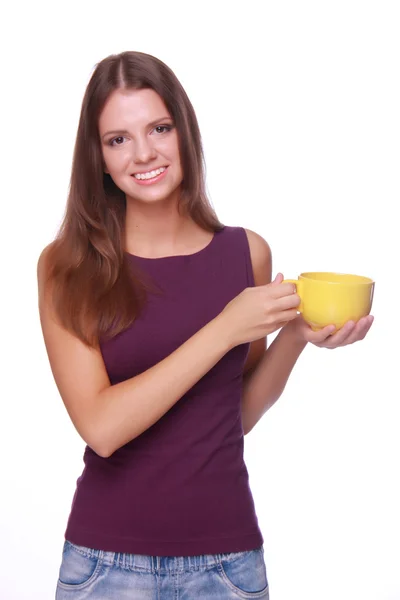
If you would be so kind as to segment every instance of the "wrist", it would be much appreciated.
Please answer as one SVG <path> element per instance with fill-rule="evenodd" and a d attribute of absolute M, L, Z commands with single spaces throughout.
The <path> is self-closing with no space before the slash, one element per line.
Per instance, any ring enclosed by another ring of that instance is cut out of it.
<path fill-rule="evenodd" d="M 293 345 L 299 348 L 300 351 L 303 350 L 308 343 L 305 339 L 301 332 L 301 328 L 299 326 L 299 320 L 301 318 L 300 316 L 295 319 L 287 323 L 282 329 L 280 333 L 284 337 Z"/>
<path fill-rule="evenodd" d="M 215 317 L 209 324 L 212 328 L 214 337 L 217 343 L 221 345 L 221 349 L 226 353 L 235 347 L 236 344 L 232 338 L 232 334 L 231 329 L 226 321 L 224 314 L 221 313 Z"/>

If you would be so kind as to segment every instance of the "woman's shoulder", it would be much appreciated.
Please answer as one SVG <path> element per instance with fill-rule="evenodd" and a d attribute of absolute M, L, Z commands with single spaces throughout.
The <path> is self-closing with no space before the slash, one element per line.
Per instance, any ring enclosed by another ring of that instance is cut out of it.
<path fill-rule="evenodd" d="M 254 231 L 243 227 L 246 233 L 249 246 L 254 276 L 256 285 L 262 285 L 270 282 L 272 274 L 272 255 L 270 247 L 267 241 L 261 235 Z"/>
<path fill-rule="evenodd" d="M 54 241 L 53 241 L 43 248 L 38 258 L 37 265 L 37 275 L 40 284 L 42 282 L 44 277 L 48 271 L 49 265 L 49 259 L 55 243 Z"/>
<path fill-rule="evenodd" d="M 258 233 L 252 230 L 245 228 L 243 228 L 245 231 L 250 245 L 254 248 L 256 252 L 261 253 L 259 252 L 269 253 L 271 252 L 270 247 L 268 243 L 265 238 Z"/>

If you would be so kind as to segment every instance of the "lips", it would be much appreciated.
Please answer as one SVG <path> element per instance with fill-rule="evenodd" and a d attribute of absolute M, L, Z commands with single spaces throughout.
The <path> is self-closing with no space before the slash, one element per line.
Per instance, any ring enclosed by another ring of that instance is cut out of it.
<path fill-rule="evenodd" d="M 146 185 L 148 186 L 156 183 L 166 176 L 167 170 L 168 172 L 168 167 L 163 167 L 164 170 L 160 173 L 152 177 L 148 178 L 136 178 L 134 174 L 132 177 L 136 184 L 144 186 Z M 152 173 L 148 171 L 143 173 L 142 174 Z"/>
<path fill-rule="evenodd" d="M 164 170 L 168 168 L 168 167 L 164 165 L 150 170 L 139 172 L 132 174 L 132 176 L 141 175 L 150 175 L 151 173 L 155 173 L 161 169 L 165 169 Z"/>

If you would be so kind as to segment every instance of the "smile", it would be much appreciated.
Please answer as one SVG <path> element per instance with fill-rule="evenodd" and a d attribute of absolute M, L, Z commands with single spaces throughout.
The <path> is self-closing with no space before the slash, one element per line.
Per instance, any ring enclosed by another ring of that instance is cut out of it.
<path fill-rule="evenodd" d="M 166 167 L 160 167 L 162 168 L 145 173 L 134 174 L 135 179 L 142 180 L 147 180 L 155 178 L 166 170 Z"/>
<path fill-rule="evenodd" d="M 161 167 L 161 168 L 145 173 L 140 173 L 132 175 L 133 179 L 135 180 L 135 184 L 141 186 L 150 186 L 155 185 L 164 178 L 166 177 L 168 171 L 168 167 Z"/>

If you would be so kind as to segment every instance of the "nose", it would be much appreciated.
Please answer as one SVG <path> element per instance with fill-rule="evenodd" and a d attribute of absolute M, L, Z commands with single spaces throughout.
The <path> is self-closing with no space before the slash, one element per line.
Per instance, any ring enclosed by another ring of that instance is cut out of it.
<path fill-rule="evenodd" d="M 134 149 L 134 159 L 136 163 L 147 163 L 156 157 L 156 153 L 155 149 L 152 145 L 151 142 L 147 136 L 143 136 L 145 137 L 137 138 Z"/>

